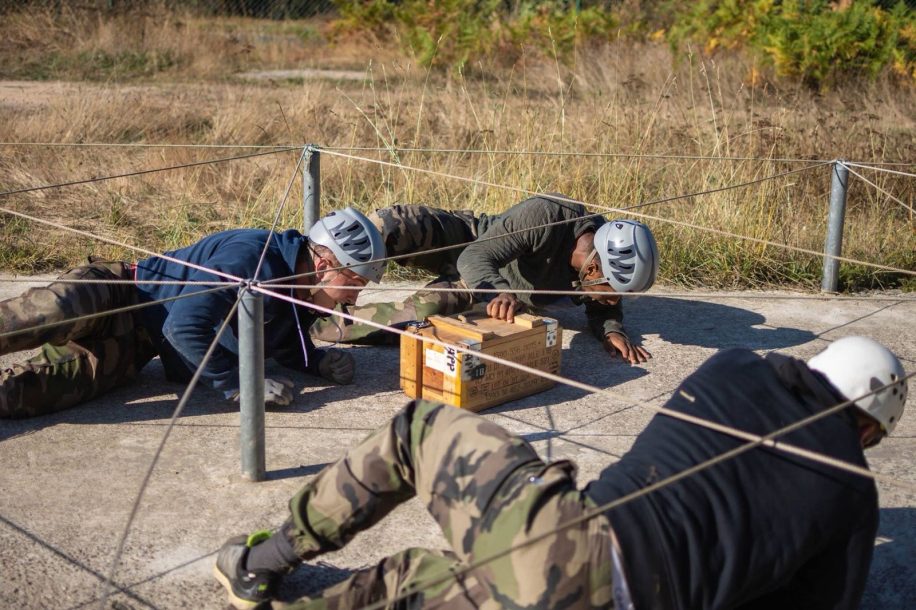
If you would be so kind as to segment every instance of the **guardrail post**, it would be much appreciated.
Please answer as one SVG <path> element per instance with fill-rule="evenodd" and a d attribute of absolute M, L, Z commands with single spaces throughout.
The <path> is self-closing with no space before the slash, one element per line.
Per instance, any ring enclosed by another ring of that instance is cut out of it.
<path fill-rule="evenodd" d="M 263 295 L 252 291 L 245 286 L 238 311 L 240 406 L 240 439 L 242 476 L 251 481 L 264 481 L 266 471 L 265 448 L 264 360 L 264 328 Z"/>
<path fill-rule="evenodd" d="M 306 158 L 303 168 L 303 223 L 305 235 L 320 216 L 320 153 L 318 148 L 313 145 L 308 145 L 305 152 Z"/>
<path fill-rule="evenodd" d="M 842 160 L 837 159 L 832 166 L 832 175 L 827 233 L 824 251 L 825 255 L 823 264 L 822 283 L 821 289 L 825 292 L 837 292 L 838 283 L 839 261 L 834 257 L 841 256 L 843 227 L 845 214 L 849 171 Z"/>

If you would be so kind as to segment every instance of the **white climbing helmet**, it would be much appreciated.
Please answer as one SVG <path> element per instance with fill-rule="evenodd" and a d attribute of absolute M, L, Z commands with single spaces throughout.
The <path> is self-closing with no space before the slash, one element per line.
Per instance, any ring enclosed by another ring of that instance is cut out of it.
<path fill-rule="evenodd" d="M 648 290 L 654 283 L 658 268 L 658 250 L 653 234 L 645 224 L 629 220 L 612 220 L 599 227 L 594 236 L 594 246 L 599 258 L 604 278 L 616 292 L 642 292 Z"/>
<path fill-rule="evenodd" d="M 880 423 L 886 434 L 892 432 L 903 413 L 907 392 L 904 369 L 895 355 L 880 343 L 866 337 L 850 336 L 835 341 L 808 361 L 809 368 L 821 372 L 841 394 Z M 882 390 L 872 393 L 876 388 L 888 386 Z"/>
<path fill-rule="evenodd" d="M 352 206 L 332 212 L 318 220 L 309 231 L 308 237 L 311 242 L 329 248 L 342 266 L 348 267 L 355 273 L 369 281 L 379 282 L 384 271 L 385 264 L 386 250 L 380 233 L 368 218 Z"/>

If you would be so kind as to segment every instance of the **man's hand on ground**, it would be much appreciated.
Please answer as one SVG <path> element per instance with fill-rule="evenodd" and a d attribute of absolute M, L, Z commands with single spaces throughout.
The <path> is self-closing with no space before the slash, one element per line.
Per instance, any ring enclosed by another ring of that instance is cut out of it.
<path fill-rule="evenodd" d="M 621 333 L 615 332 L 606 334 L 602 345 L 613 359 L 619 355 L 623 360 L 633 364 L 645 363 L 648 359 L 652 357 L 650 353 L 640 345 L 631 343 L 629 339 Z"/>
<path fill-rule="evenodd" d="M 501 293 L 487 304 L 486 311 L 490 317 L 510 322 L 514 322 L 514 317 L 516 313 L 521 313 L 525 307 L 512 293 Z"/>
<path fill-rule="evenodd" d="M 355 370 L 355 362 L 354 358 L 347 350 L 333 349 L 328 349 L 318 365 L 319 374 L 325 379 L 341 385 L 347 385 L 353 382 Z"/>

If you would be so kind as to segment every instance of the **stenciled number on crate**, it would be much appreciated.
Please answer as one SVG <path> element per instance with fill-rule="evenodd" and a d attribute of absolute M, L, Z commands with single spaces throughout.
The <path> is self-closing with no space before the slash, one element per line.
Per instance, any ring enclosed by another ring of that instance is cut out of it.
<path fill-rule="evenodd" d="M 481 362 L 479 357 L 471 351 L 462 352 L 461 376 L 463 380 L 472 380 L 481 379 L 486 375 L 487 369 L 486 364 Z M 470 350 L 480 351 L 482 347 L 481 342 L 469 339 L 461 342 L 461 346 Z"/>

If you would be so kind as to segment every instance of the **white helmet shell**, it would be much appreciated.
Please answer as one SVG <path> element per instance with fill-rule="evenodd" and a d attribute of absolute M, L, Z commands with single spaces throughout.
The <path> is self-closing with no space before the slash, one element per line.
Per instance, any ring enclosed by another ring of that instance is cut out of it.
<path fill-rule="evenodd" d="M 308 238 L 313 243 L 329 248 L 342 266 L 347 267 L 368 281 L 379 282 L 384 271 L 385 263 L 386 251 L 381 235 L 378 230 L 366 216 L 351 206 L 341 210 L 332 212 L 318 220 L 309 231 Z"/>
<path fill-rule="evenodd" d="M 907 387 L 904 370 L 901 363 L 893 353 L 878 342 L 866 337 L 850 336 L 835 341 L 808 361 L 809 368 L 821 372 L 841 394 L 880 423 L 886 433 L 892 432 L 903 413 L 907 394 Z M 883 386 L 889 386 L 877 392 L 873 391 Z"/>
<path fill-rule="evenodd" d="M 611 220 L 599 227 L 594 236 L 594 245 L 599 257 L 603 275 L 615 292 L 642 292 L 648 290 L 654 283 L 658 268 L 658 250 L 653 234 L 645 224 L 629 220 Z"/>

